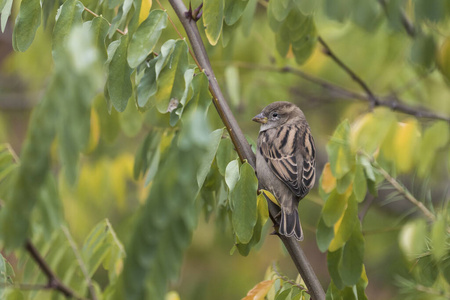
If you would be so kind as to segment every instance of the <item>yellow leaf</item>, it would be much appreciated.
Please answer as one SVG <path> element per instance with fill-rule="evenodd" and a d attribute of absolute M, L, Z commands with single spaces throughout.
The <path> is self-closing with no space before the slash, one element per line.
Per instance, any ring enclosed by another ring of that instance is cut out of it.
<path fill-rule="evenodd" d="M 252 289 L 248 292 L 246 297 L 242 298 L 242 300 L 263 300 L 276 280 L 267 280 L 259 283 Z"/>
<path fill-rule="evenodd" d="M 90 153 L 95 150 L 98 144 L 100 135 L 100 126 L 99 117 L 97 112 L 94 107 L 91 110 L 90 127 L 90 131 L 89 142 L 85 150 L 83 151 L 87 154 Z"/>
<path fill-rule="evenodd" d="M 272 202 L 278 206 L 280 206 L 275 196 L 270 192 L 266 190 L 262 189 L 260 191 L 266 194 L 266 195 L 269 199 Z"/>
<path fill-rule="evenodd" d="M 413 166 L 418 149 L 417 148 L 420 134 L 418 124 L 415 119 L 410 119 L 403 123 L 399 123 L 398 125 L 393 143 L 394 143 L 395 158 L 395 162 L 398 168 L 399 172 L 406 172 L 410 171 Z"/>
<path fill-rule="evenodd" d="M 336 186 L 336 179 L 333 175 L 331 171 L 330 163 L 328 162 L 327 162 L 324 167 L 322 174 L 322 189 L 323 189 L 325 193 L 329 194 Z"/>
<path fill-rule="evenodd" d="M 180 300 L 180 297 L 178 293 L 174 291 L 171 291 L 167 293 L 165 297 L 165 300 Z"/>
<path fill-rule="evenodd" d="M 139 24 L 140 24 L 148 17 L 152 4 L 152 0 L 142 0 L 141 5 L 140 11 L 139 14 Z"/>
<path fill-rule="evenodd" d="M 450 81 L 450 38 L 447 38 L 442 45 L 438 51 L 437 60 L 437 64 L 439 69 L 446 79 Z"/>

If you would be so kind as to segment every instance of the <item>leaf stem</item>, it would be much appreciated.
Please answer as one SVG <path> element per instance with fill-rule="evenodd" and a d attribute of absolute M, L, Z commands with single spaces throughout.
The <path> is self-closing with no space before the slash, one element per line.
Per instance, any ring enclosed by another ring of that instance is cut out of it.
<path fill-rule="evenodd" d="M 84 10 L 95 17 L 99 17 L 99 15 L 94 12 L 86 7 L 84 7 Z M 117 32 L 122 35 L 126 35 L 126 32 L 123 31 L 119 29 L 116 29 Z M 110 27 L 111 25 L 111 23 L 109 21 L 102 17 L 102 18 L 106 20 L 106 21 L 109 25 Z"/>

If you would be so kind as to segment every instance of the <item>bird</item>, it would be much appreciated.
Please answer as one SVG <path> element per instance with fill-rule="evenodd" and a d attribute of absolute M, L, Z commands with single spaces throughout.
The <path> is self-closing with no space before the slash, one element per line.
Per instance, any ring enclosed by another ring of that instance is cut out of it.
<path fill-rule="evenodd" d="M 259 183 L 258 189 L 267 189 L 276 197 L 281 209 L 276 218 L 280 218 L 278 233 L 288 237 L 293 237 L 300 242 L 304 239 L 298 212 L 298 202 L 307 195 L 314 185 L 315 181 L 315 157 L 316 153 L 314 141 L 310 127 L 301 109 L 292 103 L 284 101 L 277 101 L 268 105 L 251 120 L 261 124 L 257 142 L 256 165 L 256 173 Z"/>

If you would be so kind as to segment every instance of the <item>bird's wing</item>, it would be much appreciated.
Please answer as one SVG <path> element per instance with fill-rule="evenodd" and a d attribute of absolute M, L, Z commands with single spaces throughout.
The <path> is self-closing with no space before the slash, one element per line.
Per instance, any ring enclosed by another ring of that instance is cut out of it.
<path fill-rule="evenodd" d="M 290 126 L 282 126 L 274 130 L 270 130 L 260 133 L 263 135 L 261 140 L 260 149 L 261 154 L 273 171 L 275 175 L 287 185 L 296 196 L 301 197 L 305 196 L 314 183 L 315 171 L 315 165 L 314 158 L 315 152 L 313 140 L 308 128 L 304 128 L 292 125 Z"/>

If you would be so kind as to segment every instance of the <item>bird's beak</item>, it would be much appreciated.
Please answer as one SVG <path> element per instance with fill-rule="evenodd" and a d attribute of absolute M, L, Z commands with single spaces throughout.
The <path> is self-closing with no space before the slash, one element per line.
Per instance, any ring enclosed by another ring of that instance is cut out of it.
<path fill-rule="evenodd" d="M 266 124 L 268 120 L 268 118 L 266 117 L 261 113 L 259 114 L 252 118 L 253 119 L 251 120 L 259 123 Z"/>

